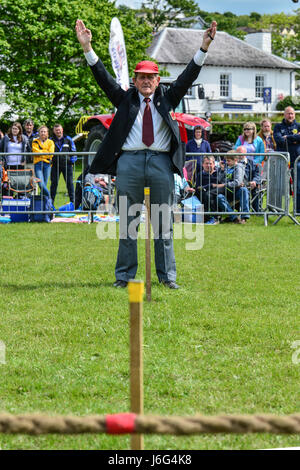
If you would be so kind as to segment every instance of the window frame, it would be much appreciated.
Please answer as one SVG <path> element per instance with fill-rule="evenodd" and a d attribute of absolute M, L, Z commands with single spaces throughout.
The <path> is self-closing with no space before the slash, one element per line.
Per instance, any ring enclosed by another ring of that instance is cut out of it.
<path fill-rule="evenodd" d="M 266 86 L 266 75 L 264 74 L 255 74 L 255 98 L 263 99 L 263 90 Z M 260 80 L 260 85 L 257 84 L 258 80 L 259 78 Z"/>
<path fill-rule="evenodd" d="M 230 99 L 231 97 L 231 74 L 229 73 L 221 72 L 219 76 L 219 94 L 221 99 Z M 225 91 L 227 91 L 227 94 L 221 92 L 224 90 Z M 226 83 L 224 83 L 224 77 L 226 77 Z M 223 79 L 223 83 L 222 81 Z"/>

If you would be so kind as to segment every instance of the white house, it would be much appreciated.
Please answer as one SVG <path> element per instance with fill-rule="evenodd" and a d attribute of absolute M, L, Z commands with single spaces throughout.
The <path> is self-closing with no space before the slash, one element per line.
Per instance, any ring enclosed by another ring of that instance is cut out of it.
<path fill-rule="evenodd" d="M 275 110 L 277 102 L 285 96 L 295 94 L 295 71 L 298 65 L 271 54 L 271 33 L 263 32 L 257 32 L 246 37 L 245 42 L 224 32 L 217 32 L 214 42 L 210 46 L 205 63 L 195 83 L 202 83 L 205 91 L 205 99 L 198 99 L 195 87 L 191 88 L 189 96 L 189 111 L 193 113 L 202 113 L 208 111 L 229 113 L 242 111 L 247 112 L 265 112 L 268 105 L 268 111 Z M 147 50 L 148 54 L 160 64 L 160 69 L 165 68 L 170 74 L 170 78 L 175 79 L 191 59 L 202 41 L 203 30 L 193 29 L 165 28 L 154 36 L 151 46 Z M 266 96 L 270 99 L 270 103 L 265 105 L 264 100 Z"/>

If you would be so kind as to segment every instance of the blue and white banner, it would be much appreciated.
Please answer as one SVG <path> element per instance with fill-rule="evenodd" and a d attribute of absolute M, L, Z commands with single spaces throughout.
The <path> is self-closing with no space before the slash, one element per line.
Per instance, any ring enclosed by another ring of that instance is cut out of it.
<path fill-rule="evenodd" d="M 124 38 L 122 28 L 118 18 L 114 17 L 111 22 L 110 29 L 110 35 L 109 50 L 112 62 L 113 69 L 115 73 L 117 81 L 124 90 L 127 90 L 129 87 L 129 79 L 127 58 Z"/>

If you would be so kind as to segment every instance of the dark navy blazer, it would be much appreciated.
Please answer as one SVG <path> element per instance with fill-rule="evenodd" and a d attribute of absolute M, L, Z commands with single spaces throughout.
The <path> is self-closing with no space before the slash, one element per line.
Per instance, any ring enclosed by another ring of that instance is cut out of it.
<path fill-rule="evenodd" d="M 139 111 L 140 103 L 138 92 L 136 88 L 131 88 L 126 91 L 122 89 L 116 81 L 105 68 L 104 64 L 99 59 L 97 63 L 90 67 L 98 84 L 105 93 L 117 110 L 116 114 L 99 148 L 90 168 L 90 172 L 94 174 L 100 173 L 116 175 L 117 162 L 123 146 Z M 185 143 L 181 142 L 180 134 L 177 121 L 172 118 L 171 113 L 177 106 L 186 93 L 188 89 L 197 78 L 202 67 L 197 65 L 192 59 L 185 69 L 173 83 L 168 88 L 160 83 L 155 92 L 153 102 L 155 107 L 171 130 L 171 140 L 170 155 L 173 165 L 173 172 L 181 175 L 185 160 Z"/>

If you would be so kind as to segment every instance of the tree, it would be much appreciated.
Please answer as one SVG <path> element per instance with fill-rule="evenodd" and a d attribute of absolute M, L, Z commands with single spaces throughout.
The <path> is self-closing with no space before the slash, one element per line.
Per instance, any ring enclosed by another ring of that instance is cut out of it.
<path fill-rule="evenodd" d="M 162 27 L 188 27 L 193 23 L 196 16 L 199 15 L 200 10 L 194 0 L 145 0 L 142 4 L 141 10 L 145 15 L 148 22 L 151 25 L 153 32 L 157 32 Z"/>
<path fill-rule="evenodd" d="M 285 108 L 289 106 L 293 107 L 296 110 L 300 110 L 300 101 L 298 97 L 299 96 L 286 96 L 285 98 L 278 102 L 276 106 L 276 110 L 280 111 L 284 111 Z"/>
<path fill-rule="evenodd" d="M 237 29 L 240 24 L 240 17 L 230 12 L 226 12 L 223 14 L 217 13 L 219 12 L 210 13 L 200 10 L 200 14 L 202 18 L 206 21 L 206 23 L 210 24 L 212 20 L 216 20 L 218 24 L 218 30 L 226 32 L 238 38 L 243 39 L 245 35 L 244 32 Z M 243 17 L 243 21 L 245 24 L 245 17 Z M 247 17 L 247 21 L 250 19 Z"/>
<path fill-rule="evenodd" d="M 32 116 L 37 123 L 47 122 L 50 126 L 56 121 L 87 113 L 106 112 L 111 108 L 111 104 L 100 90 L 87 66 L 83 53 L 75 35 L 75 24 L 77 17 L 81 18 L 92 31 L 93 37 L 93 47 L 109 70 L 113 74 L 108 48 L 111 18 L 117 15 L 122 25 L 126 44 L 130 72 L 136 62 L 146 57 L 145 51 L 151 40 L 151 29 L 144 24 L 138 23 L 132 10 L 120 12 L 113 3 L 107 0 L 86 0 L 83 9 L 81 0 L 17 0 L 1 0 L 0 9 L 0 49 L 1 53 L 0 78 L 6 85 L 6 101 L 11 109 L 6 117 L 10 118 L 13 114 L 22 117 Z"/>
<path fill-rule="evenodd" d="M 272 52 L 276 55 L 280 56 L 288 60 L 296 61 L 300 61 L 300 38 L 299 34 L 300 30 L 300 8 L 296 10 L 294 15 L 287 15 L 283 13 L 271 15 L 262 15 L 258 22 L 250 23 L 250 26 L 258 29 L 262 28 L 269 29 L 272 33 Z"/>
<path fill-rule="evenodd" d="M 261 15 L 260 14 L 255 12 L 251 12 L 250 15 L 250 20 L 257 21 L 259 21 L 261 17 Z"/>

